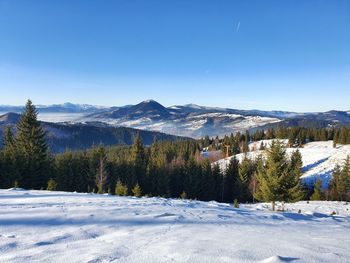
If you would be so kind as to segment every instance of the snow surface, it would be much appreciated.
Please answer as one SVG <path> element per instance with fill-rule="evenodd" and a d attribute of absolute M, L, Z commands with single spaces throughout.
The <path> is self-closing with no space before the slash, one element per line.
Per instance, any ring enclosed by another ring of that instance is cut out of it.
<path fill-rule="evenodd" d="M 267 204 L 258 204 L 242 205 L 238 210 L 227 204 L 173 199 L 120 197 L 104 195 L 10 189 L 0 191 L 0 262 L 218 262 L 258 262 L 262 263 L 281 262 L 349 262 L 350 254 L 350 204 L 338 202 L 301 202 L 294 204 L 286 204 L 287 213 L 270 212 Z M 334 211 L 336 215 L 329 215 Z"/>
<path fill-rule="evenodd" d="M 323 187 L 327 187 L 332 175 L 332 172 L 336 164 L 342 165 L 344 161 L 350 153 L 350 145 L 342 145 L 338 144 L 336 148 L 333 147 L 333 141 L 323 141 L 321 142 L 312 142 L 305 144 L 303 148 L 298 148 L 302 156 L 303 164 L 303 173 L 302 178 L 305 183 L 309 184 L 313 184 L 318 177 L 323 181 Z M 263 142 L 265 146 L 269 147 L 272 141 L 273 140 L 262 140 L 264 141 L 253 142 L 249 145 L 251 152 L 247 152 L 247 157 L 253 159 L 260 155 L 264 155 L 265 151 L 253 150 L 255 149 L 259 149 L 261 142 Z M 228 165 L 230 160 L 232 157 L 218 160 L 221 170 L 225 170 Z M 246 155 L 243 154 L 235 155 L 240 162 Z M 295 148 L 287 148 L 287 153 L 290 154 L 297 149 Z M 280 140 L 286 144 L 287 144 L 288 140 Z"/>

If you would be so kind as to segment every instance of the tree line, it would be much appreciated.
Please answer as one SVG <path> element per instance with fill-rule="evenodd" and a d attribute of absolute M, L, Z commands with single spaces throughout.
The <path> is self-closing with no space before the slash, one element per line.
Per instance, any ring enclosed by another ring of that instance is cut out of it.
<path fill-rule="evenodd" d="M 280 127 L 278 128 L 271 128 L 264 130 L 259 130 L 252 132 L 247 131 L 243 133 L 239 132 L 235 134 L 231 133 L 229 136 L 227 135 L 222 138 L 216 137 L 211 139 L 207 136 L 199 141 L 202 146 L 210 151 L 217 150 L 221 150 L 224 155 L 226 150 L 225 146 L 229 146 L 229 153 L 230 155 L 247 152 L 249 151 L 249 143 L 255 141 L 274 139 L 288 139 L 288 147 L 302 147 L 305 143 L 317 141 L 327 141 L 332 140 L 334 148 L 339 144 L 350 144 L 350 127 L 339 127 L 315 128 L 293 127 Z M 256 150 L 260 149 L 264 150 L 265 145 L 261 144 L 256 146 Z"/>

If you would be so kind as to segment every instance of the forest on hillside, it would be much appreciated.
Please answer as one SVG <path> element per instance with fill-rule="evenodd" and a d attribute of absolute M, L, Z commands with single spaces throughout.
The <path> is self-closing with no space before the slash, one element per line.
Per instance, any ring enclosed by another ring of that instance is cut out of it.
<path fill-rule="evenodd" d="M 118 146 L 106 147 L 102 145 L 81 151 L 68 151 L 58 154 L 52 154 L 49 150 L 45 133 L 38 120 L 35 106 L 29 100 L 17 126 L 17 134 L 13 134 L 9 127 L 4 131 L 3 147 L 0 153 L 0 188 L 20 187 L 28 189 L 41 189 L 84 192 L 107 193 L 120 195 L 155 196 L 195 199 L 207 201 L 213 200 L 232 203 L 262 201 L 284 201 L 291 202 L 305 199 L 320 200 L 350 200 L 350 159 L 344 160 L 344 165 L 335 168 L 329 189 L 322 189 L 318 181 L 311 190 L 300 182 L 302 158 L 297 148 L 290 157 L 286 153 L 285 145 L 276 140 L 268 148 L 263 144 L 258 147 L 267 152 L 266 156 L 252 160 L 245 158 L 240 164 L 236 158 L 232 158 L 226 170 L 222 172 L 218 165 L 212 164 L 210 159 L 204 158 L 201 152 L 204 148 L 207 151 L 221 150 L 224 154 L 228 145 L 231 155 L 249 151 L 249 142 L 264 139 L 287 139 L 290 146 L 300 147 L 307 142 L 313 141 L 334 140 L 334 145 L 350 143 L 350 128 L 324 128 L 318 129 L 296 128 L 279 128 L 262 131 L 232 134 L 221 139 L 206 137 L 200 140 L 162 141 L 155 140 L 150 146 L 146 147 L 139 136 L 135 136 L 132 146 Z"/>

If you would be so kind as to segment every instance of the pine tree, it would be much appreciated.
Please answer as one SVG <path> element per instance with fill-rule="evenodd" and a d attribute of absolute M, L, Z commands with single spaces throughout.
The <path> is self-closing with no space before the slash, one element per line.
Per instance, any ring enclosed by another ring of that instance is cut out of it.
<path fill-rule="evenodd" d="M 205 159 L 202 165 L 202 169 L 201 188 L 201 194 L 200 199 L 206 201 L 216 200 L 215 199 L 215 181 L 213 176 L 212 171 L 211 165 L 208 159 Z"/>
<path fill-rule="evenodd" d="M 286 192 L 287 194 L 284 199 L 284 200 L 289 201 L 297 201 L 302 200 L 305 196 L 305 195 L 301 182 L 300 178 L 302 174 L 302 165 L 303 167 L 302 157 L 300 152 L 298 149 L 292 152 L 290 163 L 289 166 L 289 171 L 287 174 L 286 182 L 288 191 Z"/>
<path fill-rule="evenodd" d="M 320 179 L 317 179 L 314 186 L 314 190 L 312 196 L 310 198 L 312 201 L 323 200 L 323 195 L 322 184 Z"/>
<path fill-rule="evenodd" d="M 127 186 L 123 184 L 120 180 L 118 180 L 116 186 L 115 191 L 116 195 L 121 196 L 126 196 L 128 192 Z"/>
<path fill-rule="evenodd" d="M 254 168 L 253 164 L 251 160 L 245 156 L 245 157 L 242 161 L 239 166 L 239 173 L 241 185 L 241 194 L 239 198 L 240 198 L 241 202 L 250 201 L 251 199 L 250 191 L 249 190 L 249 184 L 251 180 L 251 178 L 254 172 Z"/>
<path fill-rule="evenodd" d="M 344 162 L 344 163 L 341 170 L 340 179 L 338 189 L 340 197 L 340 200 L 343 201 L 348 199 L 348 195 L 350 190 L 350 156 L 348 156 Z"/>
<path fill-rule="evenodd" d="M 285 148 L 281 142 L 277 141 L 273 141 L 270 148 L 267 152 L 266 164 L 258 167 L 257 177 L 258 181 L 258 189 L 254 197 L 262 201 L 268 201 L 272 202 L 272 209 L 275 210 L 275 201 L 293 201 L 297 199 L 300 188 L 300 181 L 296 179 L 293 181 L 294 174 L 290 170 L 290 165 L 287 158 Z"/>
<path fill-rule="evenodd" d="M 132 191 L 133 195 L 133 196 L 137 197 L 141 197 L 142 193 L 141 187 L 140 187 L 138 183 L 133 187 Z"/>
<path fill-rule="evenodd" d="M 55 180 L 51 178 L 50 178 L 47 184 L 47 190 L 50 191 L 55 191 L 57 187 L 57 184 Z"/>
<path fill-rule="evenodd" d="M 224 201 L 232 203 L 234 199 L 239 199 L 241 195 L 241 183 L 239 173 L 239 163 L 236 157 L 234 156 L 235 157 L 231 158 L 230 162 L 226 171 L 224 181 Z"/>
<path fill-rule="evenodd" d="M 141 140 L 141 138 L 139 134 L 137 134 L 136 138 L 135 136 L 134 142 L 131 148 L 131 165 L 133 168 L 132 177 L 130 181 L 129 182 L 129 189 L 133 186 L 138 182 L 139 183 L 141 188 L 145 188 L 146 184 L 147 185 L 146 181 L 147 163 L 145 150 Z"/>
<path fill-rule="evenodd" d="M 220 167 L 218 163 L 215 163 L 212 168 L 212 176 L 214 180 L 215 184 L 215 200 L 217 201 L 221 201 L 221 196 L 222 182 L 223 176 L 221 172 Z"/>
<path fill-rule="evenodd" d="M 18 153 L 15 144 L 15 140 L 10 127 L 6 127 L 4 131 L 3 143 L 2 160 L 1 177 L 1 181 L 0 186 L 4 188 L 8 188 L 12 186 L 14 181 L 22 179 L 20 177 L 20 161 Z"/>
<path fill-rule="evenodd" d="M 328 189 L 330 197 L 333 200 L 340 200 L 341 196 L 339 187 L 341 183 L 341 167 L 337 164 L 333 170 L 332 177 L 332 179 L 330 180 Z"/>
<path fill-rule="evenodd" d="M 291 156 L 290 167 L 291 171 L 295 177 L 299 179 L 301 177 L 302 173 L 302 168 L 303 164 L 302 160 L 302 156 L 298 148 L 297 150 L 293 151 L 292 155 Z"/>
<path fill-rule="evenodd" d="M 31 188 L 38 189 L 45 187 L 50 173 L 50 161 L 47 144 L 45 138 L 45 133 L 42 128 L 40 123 L 37 119 L 37 112 L 35 107 L 29 99 L 23 113 L 17 126 L 16 145 L 18 151 L 22 159 L 22 166 L 23 168 L 21 173 L 22 179 L 21 185 L 26 188 L 33 189 Z"/>

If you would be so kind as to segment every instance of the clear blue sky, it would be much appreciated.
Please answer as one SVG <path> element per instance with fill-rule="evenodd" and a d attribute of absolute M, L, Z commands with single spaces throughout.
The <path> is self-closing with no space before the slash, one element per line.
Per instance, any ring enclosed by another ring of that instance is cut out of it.
<path fill-rule="evenodd" d="M 166 105 L 193 103 L 205 105 L 247 109 L 275 109 L 301 111 L 350 110 L 350 0 L 344 0 L 195 0 L 93 0 L 0 0 L 0 104 L 23 104 L 28 97 L 38 104 L 62 103 L 66 101 L 102 105 L 125 105 L 152 98 Z"/>

